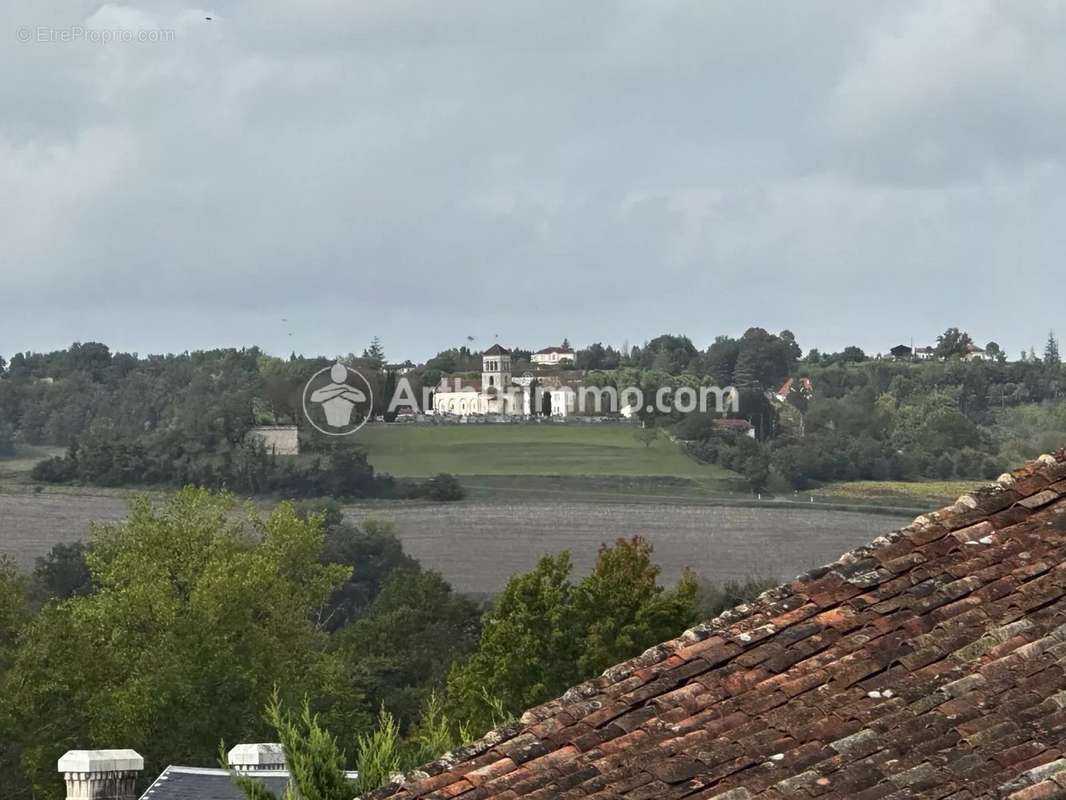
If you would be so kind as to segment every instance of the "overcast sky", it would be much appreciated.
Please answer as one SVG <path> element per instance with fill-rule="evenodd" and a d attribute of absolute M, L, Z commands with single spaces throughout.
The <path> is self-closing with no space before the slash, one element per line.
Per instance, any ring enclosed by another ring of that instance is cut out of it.
<path fill-rule="evenodd" d="M 390 359 L 420 359 L 472 337 L 538 349 L 562 340 L 636 344 L 662 332 L 686 333 L 700 346 L 753 325 L 794 331 L 802 347 L 834 350 L 853 342 L 874 353 L 901 342 L 927 343 L 950 324 L 969 330 L 981 345 L 994 338 L 1014 357 L 1063 321 L 1066 134 L 1066 7 L 1060 2 L 756 2 L 666 1 L 217 0 L 217 5 L 189 6 L 173 0 L 122 5 L 74 0 L 37 0 L 0 6 L 0 195 L 0 353 L 52 349 L 88 339 L 143 353 L 257 344 L 274 353 L 347 353 L 380 335 Z M 47 41 L 88 31 L 173 31 L 156 43 Z"/>

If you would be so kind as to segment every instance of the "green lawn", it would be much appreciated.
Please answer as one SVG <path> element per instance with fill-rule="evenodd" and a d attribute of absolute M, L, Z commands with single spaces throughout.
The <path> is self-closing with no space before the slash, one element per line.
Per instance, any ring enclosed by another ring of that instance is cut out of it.
<path fill-rule="evenodd" d="M 63 456 L 67 449 L 58 447 L 19 445 L 14 456 L 0 458 L 0 480 L 9 479 L 25 479 L 36 463 L 42 460 L 55 456 Z"/>
<path fill-rule="evenodd" d="M 832 500 L 843 501 L 861 500 L 888 503 L 919 504 L 923 507 L 954 502 L 959 496 L 987 484 L 987 481 L 948 481 L 928 480 L 911 482 L 895 481 L 859 481 L 829 484 L 823 487 L 805 493 Z"/>
<path fill-rule="evenodd" d="M 671 441 L 662 436 L 647 448 L 635 438 L 633 425 L 521 425 L 487 424 L 436 426 L 395 425 L 368 426 L 357 433 L 355 439 L 367 448 L 369 460 L 377 470 L 403 477 L 422 477 L 444 472 L 460 475 L 498 476 L 539 475 L 576 476 L 666 476 L 693 480 L 701 483 L 733 478 L 735 474 L 718 466 L 700 464 L 686 455 Z"/>

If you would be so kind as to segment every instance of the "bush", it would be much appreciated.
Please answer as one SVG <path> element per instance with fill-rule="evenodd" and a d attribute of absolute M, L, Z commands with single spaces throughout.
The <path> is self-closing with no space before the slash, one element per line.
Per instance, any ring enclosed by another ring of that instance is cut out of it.
<path fill-rule="evenodd" d="M 57 456 L 40 462 L 35 465 L 30 473 L 33 480 L 49 483 L 63 483 L 71 481 L 75 478 L 76 466 L 72 459 Z"/>
<path fill-rule="evenodd" d="M 424 496 L 435 501 L 446 502 L 462 500 L 466 494 L 464 488 L 455 476 L 447 473 L 440 473 L 424 484 Z"/>
<path fill-rule="evenodd" d="M 706 441 L 714 435 L 715 431 L 714 417 L 708 413 L 700 412 L 694 412 L 686 415 L 674 425 L 671 432 L 678 439 L 684 441 Z"/>
<path fill-rule="evenodd" d="M 752 576 L 741 580 L 731 580 L 721 584 L 712 584 L 701 581 L 698 588 L 697 601 L 700 614 L 704 619 L 711 619 L 743 603 L 749 602 L 765 591 L 781 585 L 778 579 L 767 576 Z"/>
<path fill-rule="evenodd" d="M 64 600 L 71 597 L 90 594 L 93 590 L 93 582 L 86 558 L 90 545 L 80 542 L 58 543 L 51 548 L 47 555 L 36 559 L 33 576 L 38 587 L 46 598 Z"/>
<path fill-rule="evenodd" d="M 14 437 L 14 430 L 12 426 L 8 424 L 0 424 L 0 457 L 7 456 L 11 456 L 15 454 Z"/>

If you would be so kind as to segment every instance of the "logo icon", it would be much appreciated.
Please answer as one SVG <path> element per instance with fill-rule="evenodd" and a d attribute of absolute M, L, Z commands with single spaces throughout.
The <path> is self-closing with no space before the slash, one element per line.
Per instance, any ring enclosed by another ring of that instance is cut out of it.
<path fill-rule="evenodd" d="M 315 373 L 305 385 L 302 397 L 304 415 L 314 428 L 325 435 L 342 436 L 353 434 L 369 421 L 373 405 L 373 393 L 370 382 L 358 371 L 344 364 L 338 362 Z"/>

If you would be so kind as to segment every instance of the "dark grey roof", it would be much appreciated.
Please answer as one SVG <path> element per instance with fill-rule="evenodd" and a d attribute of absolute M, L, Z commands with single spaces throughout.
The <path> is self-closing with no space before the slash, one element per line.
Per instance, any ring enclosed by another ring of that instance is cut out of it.
<path fill-rule="evenodd" d="M 220 768 L 208 768 L 168 766 L 142 796 L 140 800 L 245 800 L 244 795 L 233 781 L 228 771 Z M 289 781 L 289 774 L 286 769 L 272 772 L 246 773 L 264 784 L 277 796 L 281 798 Z M 357 774 L 352 772 L 347 774 L 353 781 Z"/>
<path fill-rule="evenodd" d="M 244 800 L 244 795 L 234 783 L 228 771 L 218 768 L 205 768 L 169 766 L 143 794 L 141 800 Z M 279 771 L 275 773 L 254 776 L 280 797 L 284 791 L 289 781 L 288 771 Z"/>

